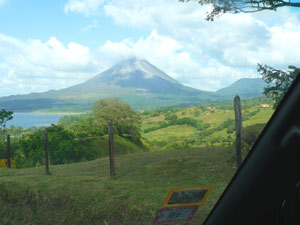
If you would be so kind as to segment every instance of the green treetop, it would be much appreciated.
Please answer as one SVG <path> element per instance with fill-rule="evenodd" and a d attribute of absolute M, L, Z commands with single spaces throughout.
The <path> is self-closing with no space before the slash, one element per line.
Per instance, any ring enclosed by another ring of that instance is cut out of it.
<path fill-rule="evenodd" d="M 283 97 L 287 91 L 291 84 L 296 78 L 299 72 L 300 72 L 300 68 L 298 68 L 294 66 L 290 66 L 289 65 L 288 70 L 284 71 L 276 69 L 270 66 L 258 64 L 257 70 L 268 85 L 268 86 L 264 88 L 264 94 L 267 96 L 272 98 L 274 102 L 274 108 L 276 108 Z"/>
<path fill-rule="evenodd" d="M 107 99 L 101 99 L 95 103 L 93 109 L 95 121 L 99 126 L 107 127 L 109 117 L 113 120 L 114 131 L 117 135 L 128 138 L 138 144 L 141 144 L 140 124 L 141 122 L 139 115 L 130 107 L 130 105 L 118 99 L 112 98 Z"/>

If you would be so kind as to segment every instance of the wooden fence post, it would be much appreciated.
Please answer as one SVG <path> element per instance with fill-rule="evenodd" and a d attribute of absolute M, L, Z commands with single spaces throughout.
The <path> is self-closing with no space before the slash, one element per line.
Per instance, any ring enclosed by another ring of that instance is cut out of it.
<path fill-rule="evenodd" d="M 10 135 L 7 135 L 7 168 L 11 168 L 11 164 L 10 157 L 11 157 L 10 152 Z"/>
<path fill-rule="evenodd" d="M 115 170 L 114 153 L 114 138 L 113 127 L 113 123 L 112 118 L 109 118 L 108 123 L 109 142 L 109 148 L 110 164 L 110 176 L 113 177 L 115 176 Z"/>
<path fill-rule="evenodd" d="M 47 129 L 45 128 L 44 132 L 45 136 L 44 141 L 45 139 L 45 162 L 46 174 L 48 175 L 50 174 L 49 169 L 49 163 L 48 148 L 48 138 Z"/>
<path fill-rule="evenodd" d="M 239 168 L 241 164 L 241 160 L 242 156 L 241 157 L 242 145 L 242 121 L 241 104 L 240 98 L 237 94 L 234 99 L 234 106 L 235 116 L 236 134 L 236 149 L 237 165 L 237 169 Z"/>

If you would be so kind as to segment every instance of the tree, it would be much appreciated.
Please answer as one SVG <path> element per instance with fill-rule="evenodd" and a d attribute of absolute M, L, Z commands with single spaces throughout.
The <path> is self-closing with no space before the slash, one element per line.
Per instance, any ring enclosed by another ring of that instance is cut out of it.
<path fill-rule="evenodd" d="M 276 108 L 283 97 L 287 91 L 291 84 L 296 78 L 299 72 L 300 72 L 300 68 L 298 68 L 294 66 L 288 66 L 288 70 L 284 71 L 279 70 L 275 69 L 270 66 L 258 64 L 257 70 L 268 85 L 264 89 L 264 94 L 267 96 L 272 98 L 274 102 L 274 106 L 272 107 Z"/>
<path fill-rule="evenodd" d="M 107 134 L 107 130 L 108 118 L 112 118 L 114 126 L 114 130 L 115 134 L 129 139 L 136 143 L 141 145 L 141 141 L 140 126 L 141 121 L 139 115 L 131 108 L 129 104 L 121 101 L 120 99 L 111 98 L 109 99 L 102 99 L 96 102 L 93 109 L 95 119 L 95 123 L 100 127 L 104 127 Z"/>
<path fill-rule="evenodd" d="M 87 157 L 88 153 L 84 152 L 83 149 L 77 147 L 74 140 L 74 136 L 72 133 L 60 126 L 52 125 L 51 127 L 47 127 L 48 138 L 49 142 L 49 148 L 50 164 L 62 164 L 67 163 L 78 162 Z M 16 161 L 17 167 L 30 167 L 35 166 L 38 164 L 43 164 L 45 155 L 44 146 L 44 129 L 41 128 L 25 136 L 22 136 L 19 140 L 19 149 L 16 154 Z"/>
<path fill-rule="evenodd" d="M 106 130 L 107 130 L 107 127 L 104 127 L 104 124 L 98 123 L 93 119 L 95 118 L 84 118 L 86 119 L 82 119 L 70 125 L 69 130 L 78 138 L 82 138 L 91 137 L 102 136 L 104 135 Z"/>
<path fill-rule="evenodd" d="M 279 8 L 287 6 L 290 7 L 300 7 L 300 1 L 280 0 L 178 0 L 181 2 L 186 2 L 195 1 L 199 3 L 201 5 L 210 5 L 213 7 L 212 11 L 208 13 L 206 20 L 211 21 L 213 21 L 215 17 L 216 17 L 224 13 L 234 13 L 234 14 L 242 12 L 247 13 L 251 13 L 260 11 L 265 10 L 272 10 L 276 11 Z"/>
<path fill-rule="evenodd" d="M 49 144 L 49 149 L 50 161 L 52 158 L 52 164 L 60 164 L 76 162 L 80 161 L 81 157 L 81 155 L 79 151 L 75 147 L 74 137 L 73 134 L 66 130 L 62 127 L 61 126 L 51 125 L 53 126 L 47 128 Z"/>
<path fill-rule="evenodd" d="M 243 133 L 242 137 L 244 148 L 247 152 L 248 153 L 254 144 L 265 126 L 265 124 L 253 124 L 255 125 L 248 126 L 243 129 Z"/>
<path fill-rule="evenodd" d="M 4 109 L 3 108 L 0 112 L 0 145 L 4 145 L 5 140 L 6 136 L 6 125 L 7 121 L 11 120 L 12 118 L 13 120 L 13 115 L 12 117 L 13 112 L 11 111 L 7 111 Z"/>
<path fill-rule="evenodd" d="M 172 120 L 176 120 L 178 118 L 176 114 L 168 114 L 165 116 L 165 120 L 171 121 Z"/>
<path fill-rule="evenodd" d="M 0 128 L 1 130 L 6 128 L 6 125 L 7 121 L 11 120 L 12 118 L 13 120 L 13 115 L 12 117 L 13 112 L 11 111 L 7 111 L 4 109 L 3 108 L 0 112 Z"/>

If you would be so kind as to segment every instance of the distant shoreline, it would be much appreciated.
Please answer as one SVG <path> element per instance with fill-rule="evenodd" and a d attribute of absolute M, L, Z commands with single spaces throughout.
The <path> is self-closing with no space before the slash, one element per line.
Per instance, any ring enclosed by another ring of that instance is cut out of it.
<path fill-rule="evenodd" d="M 16 113 L 28 113 L 43 114 L 66 114 L 77 115 L 87 113 L 89 112 L 53 112 L 37 111 L 32 111 L 30 112 L 13 112 Z"/>

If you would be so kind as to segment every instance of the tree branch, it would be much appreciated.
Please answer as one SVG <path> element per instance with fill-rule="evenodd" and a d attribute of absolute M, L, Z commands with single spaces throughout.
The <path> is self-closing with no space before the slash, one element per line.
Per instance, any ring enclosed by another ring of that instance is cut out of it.
<path fill-rule="evenodd" d="M 215 17 L 227 12 L 236 14 L 241 12 L 246 13 L 252 13 L 261 11 L 266 10 L 275 10 L 275 12 L 277 8 L 286 7 L 300 7 L 300 1 L 296 2 L 291 2 L 290 0 L 286 1 L 282 0 L 250 0 L 246 1 L 240 0 L 235 1 L 229 0 L 194 0 L 200 4 L 201 5 L 211 5 L 213 6 L 213 10 L 209 13 L 208 14 L 206 20 L 208 20 L 213 21 Z M 178 0 L 181 2 L 185 2 L 194 1 L 192 0 Z"/>

